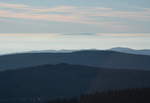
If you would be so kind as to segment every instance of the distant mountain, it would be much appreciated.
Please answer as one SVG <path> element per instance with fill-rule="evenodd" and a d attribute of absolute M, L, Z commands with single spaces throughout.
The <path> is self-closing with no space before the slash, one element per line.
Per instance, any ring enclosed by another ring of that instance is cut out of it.
<path fill-rule="evenodd" d="M 132 54 L 143 55 L 150 55 L 150 50 L 149 49 L 141 50 L 137 50 L 128 48 L 116 47 L 118 48 L 114 48 L 110 49 L 110 50 L 119 52 Z"/>
<path fill-rule="evenodd" d="M 92 93 L 98 91 L 103 91 L 130 88 L 146 88 L 150 87 L 150 71 L 127 70 L 109 69 L 102 68 L 98 68 L 86 66 L 76 65 L 62 64 L 59 64 L 55 65 L 46 65 L 27 68 L 14 70 L 11 70 L 0 72 L 0 102 L 3 101 L 27 100 L 32 100 L 36 98 L 44 99 L 48 98 L 49 99 L 63 97 L 74 97 L 82 95 L 80 94 Z M 9 103 L 13 103 L 15 102 L 11 102 Z"/>
<path fill-rule="evenodd" d="M 13 69 L 28 67 L 40 65 L 49 64 L 56 64 L 63 63 L 74 64 L 91 66 L 96 67 L 112 68 L 121 69 L 135 69 L 150 70 L 150 56 L 142 55 L 136 55 L 123 53 L 111 51 L 102 51 L 92 50 L 88 50 L 86 51 L 79 51 L 68 53 L 27 53 L 10 55 L 0 56 L 0 70 Z"/>

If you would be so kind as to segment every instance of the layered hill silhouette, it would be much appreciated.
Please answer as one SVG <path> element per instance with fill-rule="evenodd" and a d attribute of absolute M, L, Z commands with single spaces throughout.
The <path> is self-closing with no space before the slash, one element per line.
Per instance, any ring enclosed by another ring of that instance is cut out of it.
<path fill-rule="evenodd" d="M 148 49 L 138 50 L 127 48 L 119 47 L 115 47 L 117 48 L 111 48 L 110 50 L 118 52 L 127 53 L 131 54 L 144 55 L 150 55 L 150 50 Z"/>
<path fill-rule="evenodd" d="M 126 70 L 110 69 L 91 67 L 87 66 L 75 65 L 66 64 L 62 63 L 63 64 L 51 65 L 46 65 L 38 66 L 27 68 L 19 69 L 15 70 L 11 70 L 0 72 L 0 102 L 5 100 L 9 101 L 18 100 L 30 100 L 35 98 L 46 99 L 51 99 L 63 97 L 67 98 L 79 96 L 82 94 L 91 93 L 98 91 L 102 92 L 100 91 L 116 90 L 128 88 L 146 88 L 150 87 L 150 71 L 130 70 Z"/>
<path fill-rule="evenodd" d="M 150 56 L 143 55 L 139 55 L 129 54 L 111 51 L 100 51 L 92 50 L 89 50 L 85 51 L 78 51 L 70 53 L 30 53 L 16 54 L 10 55 L 0 56 L 0 70 L 13 69 L 28 67 L 40 65 L 49 64 L 55 64 L 64 63 L 71 64 L 84 65 L 96 67 L 112 68 L 121 69 L 135 69 L 150 70 Z"/>

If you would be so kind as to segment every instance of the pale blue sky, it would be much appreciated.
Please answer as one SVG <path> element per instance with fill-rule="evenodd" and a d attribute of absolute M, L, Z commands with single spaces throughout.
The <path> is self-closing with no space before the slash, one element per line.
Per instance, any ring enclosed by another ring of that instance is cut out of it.
<path fill-rule="evenodd" d="M 150 0 L 0 0 L 0 53 L 7 53 L 27 51 L 33 50 L 62 49 L 106 49 L 114 47 L 126 47 L 138 49 L 150 49 Z"/>
<path fill-rule="evenodd" d="M 150 34 L 126 34 L 112 34 L 106 33 L 108 34 L 98 33 L 93 35 L 87 34 L 89 35 L 75 33 L 71 35 L 51 33 L 52 34 L 42 34 L 44 33 L 40 34 L 0 34 L 0 54 L 14 53 L 19 52 L 31 51 L 46 50 L 59 50 L 63 49 L 70 50 L 92 49 L 101 49 L 99 50 L 109 49 L 115 47 L 126 47 L 136 49 L 150 49 L 150 42 L 149 37 L 150 39 Z"/>
<path fill-rule="evenodd" d="M 150 31 L 149 26 L 150 28 L 150 0 L 0 0 L 0 33 L 90 33 L 145 33 L 149 33 Z"/>

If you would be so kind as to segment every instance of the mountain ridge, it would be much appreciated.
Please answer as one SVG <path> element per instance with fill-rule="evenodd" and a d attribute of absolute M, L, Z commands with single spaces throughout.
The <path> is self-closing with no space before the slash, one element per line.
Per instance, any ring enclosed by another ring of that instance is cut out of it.
<path fill-rule="evenodd" d="M 150 57 L 150 50 L 148 49 L 144 49 L 138 50 L 129 48 L 121 47 L 117 47 L 109 49 L 110 50 L 118 52 L 127 53 L 131 54 L 144 55 L 149 55 Z"/>
<path fill-rule="evenodd" d="M 77 51 L 70 53 L 29 53 L 10 55 L 0 56 L 0 68 L 1 70 L 10 69 L 15 69 L 19 68 L 30 67 L 38 65 L 50 64 L 54 64 L 65 63 L 70 64 L 85 65 L 95 67 L 111 68 L 126 69 L 135 69 L 150 70 L 150 56 L 142 55 L 135 55 L 131 54 L 123 53 L 112 51 L 106 51 L 90 50 L 86 50 L 84 51 Z"/>

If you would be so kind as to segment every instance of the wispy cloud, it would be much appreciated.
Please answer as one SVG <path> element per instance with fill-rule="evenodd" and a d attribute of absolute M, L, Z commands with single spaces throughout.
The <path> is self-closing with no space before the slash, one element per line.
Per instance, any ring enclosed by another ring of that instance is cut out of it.
<path fill-rule="evenodd" d="M 4 3 L 0 3 L 0 7 L 6 8 L 10 8 L 19 9 L 27 8 L 29 6 L 22 4 L 16 4 Z"/>
<path fill-rule="evenodd" d="M 87 24 L 99 24 L 103 25 L 108 24 L 113 24 L 116 22 L 109 22 L 105 21 L 101 22 L 98 22 L 89 18 L 88 17 L 88 16 L 83 13 L 88 12 L 82 9 L 86 9 L 88 8 L 83 8 L 71 6 L 59 6 L 48 8 L 38 7 L 40 8 L 35 7 L 27 6 L 29 5 L 15 4 L 6 4 L 0 3 L 1 6 L 5 8 L 13 8 L 11 9 L 13 10 L 0 10 L 0 17 L 5 18 L 15 18 L 24 19 L 41 20 L 51 21 L 66 22 L 78 23 Z M 17 12 L 14 10 L 13 9 L 18 9 L 23 11 L 21 12 Z M 108 8 L 101 8 L 103 10 L 108 10 Z M 52 14 L 55 12 L 57 14 Z M 95 9 L 99 9 L 100 8 L 95 8 Z"/>
<path fill-rule="evenodd" d="M 0 17 L 7 18 L 12 18 L 25 19 L 40 20 L 56 21 L 69 22 L 74 21 L 72 20 L 78 19 L 74 16 L 66 16 L 58 14 L 38 14 L 24 13 L 18 13 L 10 11 L 2 10 L 0 10 Z"/>
<path fill-rule="evenodd" d="M 41 8 L 43 7 L 39 8 L 28 8 L 34 12 L 42 13 L 51 12 L 61 12 L 68 13 L 72 12 L 77 8 L 73 6 L 55 6 L 57 7 L 47 8 Z"/>
<path fill-rule="evenodd" d="M 106 36 L 111 37 L 109 36 L 114 37 L 112 36 L 117 37 L 150 37 L 150 34 L 149 36 L 150 33 L 132 33 L 133 34 L 129 33 L 96 33 L 97 36 Z"/>
<path fill-rule="evenodd" d="M 145 19 L 149 21 L 150 19 L 150 11 L 147 7 L 147 9 L 143 8 L 142 7 L 140 11 L 124 11 L 110 10 L 108 12 L 98 13 L 92 13 L 88 15 L 99 17 L 115 17 L 119 18 L 134 19 L 142 21 L 145 20 Z"/>
<path fill-rule="evenodd" d="M 113 8 L 97 7 L 86 7 L 68 6 L 64 6 L 46 7 L 34 7 L 29 5 L 19 4 L 0 3 L 0 18 L 13 18 L 24 19 L 41 20 L 48 21 L 67 22 L 77 23 L 86 24 L 91 24 L 103 26 L 110 27 L 113 29 L 116 28 L 121 30 L 122 29 L 128 29 L 128 26 L 125 24 L 119 21 L 112 21 L 114 20 L 109 21 L 103 20 L 99 21 L 98 19 L 100 19 L 103 17 L 112 18 L 116 18 L 129 19 L 143 21 L 150 21 L 150 8 L 141 8 L 141 10 L 139 11 L 128 11 L 114 10 Z M 4 8 L 12 8 L 8 10 Z M 20 10 L 20 12 L 17 12 L 17 10 Z M 4 9 L 1 9 L 2 8 Z"/>

